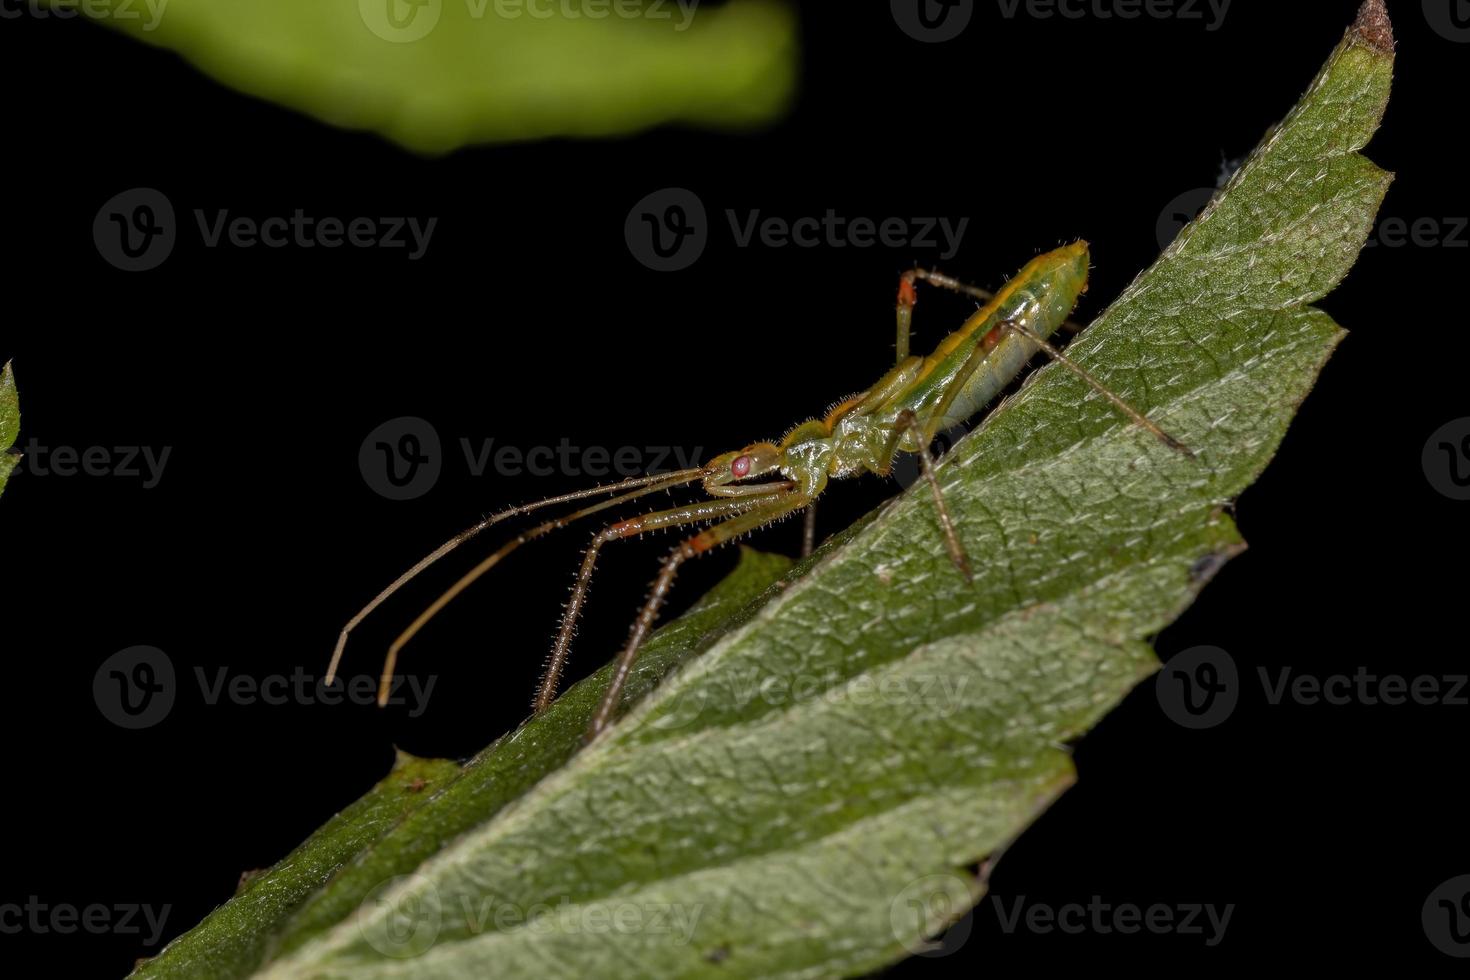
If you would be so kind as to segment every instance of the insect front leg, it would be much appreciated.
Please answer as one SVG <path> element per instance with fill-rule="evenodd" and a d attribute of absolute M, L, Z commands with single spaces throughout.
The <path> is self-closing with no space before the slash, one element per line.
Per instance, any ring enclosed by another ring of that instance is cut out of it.
<path fill-rule="evenodd" d="M 730 498 L 716 501 L 705 501 L 683 507 L 649 513 L 641 517 L 609 525 L 596 534 L 584 555 L 570 599 L 564 610 L 559 631 L 546 664 L 533 705 L 534 714 L 539 714 L 546 710 L 555 699 L 561 674 L 568 659 L 576 625 L 590 590 L 592 577 L 601 548 L 608 543 L 666 528 L 687 526 L 707 520 L 721 518 L 750 509 L 750 499 Z"/>
<path fill-rule="evenodd" d="M 607 726 L 620 700 L 627 678 L 669 592 L 679 568 L 685 561 L 699 556 L 718 546 L 787 516 L 811 504 L 813 497 L 792 487 L 788 487 L 745 512 L 734 516 L 682 542 L 665 558 L 648 597 L 633 624 L 626 644 L 616 661 L 610 681 L 589 727 L 587 739 L 592 740 Z M 641 519 L 624 523 L 631 525 L 639 523 Z"/>

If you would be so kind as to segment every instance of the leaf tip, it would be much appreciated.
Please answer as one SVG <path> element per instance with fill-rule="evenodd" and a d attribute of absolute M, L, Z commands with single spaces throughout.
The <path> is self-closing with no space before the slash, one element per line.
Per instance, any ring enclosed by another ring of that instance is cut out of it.
<path fill-rule="evenodd" d="M 1388 54 L 1394 51 L 1395 41 L 1392 24 L 1383 0 L 1364 0 L 1358 12 L 1357 17 L 1350 31 L 1351 36 L 1378 52 Z"/>

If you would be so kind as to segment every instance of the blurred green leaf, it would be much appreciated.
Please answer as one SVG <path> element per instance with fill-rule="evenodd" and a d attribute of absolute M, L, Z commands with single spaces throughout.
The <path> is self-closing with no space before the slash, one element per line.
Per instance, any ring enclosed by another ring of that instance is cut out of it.
<path fill-rule="evenodd" d="M 99 0 L 82 8 L 97 19 L 147 42 L 174 49 L 209 74 L 240 90 L 299 109 L 336 126 L 372 130 L 419 152 L 440 153 L 465 144 L 559 136 L 606 136 L 669 122 L 740 128 L 770 120 L 785 110 L 796 78 L 795 14 L 779 0 L 737 0 L 718 6 L 655 0 Z M 46 0 L 53 6 L 76 9 L 76 0 Z"/>
<path fill-rule="evenodd" d="M 7 362 L 0 371 L 0 491 L 3 491 L 9 477 L 20 457 L 11 451 L 18 436 L 20 417 L 16 385 L 11 364 Z"/>

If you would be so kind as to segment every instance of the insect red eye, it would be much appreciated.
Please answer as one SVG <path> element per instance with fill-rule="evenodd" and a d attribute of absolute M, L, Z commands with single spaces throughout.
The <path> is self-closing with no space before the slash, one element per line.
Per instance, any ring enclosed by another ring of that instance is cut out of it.
<path fill-rule="evenodd" d="M 740 456 L 733 460 L 731 464 L 731 472 L 734 477 L 739 478 L 746 476 L 749 472 L 751 467 L 751 461 L 749 456 Z"/>

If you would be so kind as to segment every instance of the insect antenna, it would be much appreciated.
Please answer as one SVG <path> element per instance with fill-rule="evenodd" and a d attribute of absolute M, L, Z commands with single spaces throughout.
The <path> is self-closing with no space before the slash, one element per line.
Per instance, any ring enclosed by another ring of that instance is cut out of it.
<path fill-rule="evenodd" d="M 703 471 L 698 469 L 663 475 L 659 482 L 650 483 L 640 489 L 606 500 L 536 526 L 511 539 L 463 576 L 428 607 L 392 642 L 385 658 L 378 694 L 378 706 L 386 706 L 399 652 L 422 628 L 456 597 L 520 546 L 545 534 L 591 515 L 656 492 L 687 484 L 702 475 Z"/>
<path fill-rule="evenodd" d="M 639 493 L 607 501 L 601 506 L 611 506 L 643 494 L 692 482 L 703 474 L 703 469 L 693 468 L 673 472 L 634 478 L 620 482 L 568 493 L 511 508 L 489 515 L 475 525 L 457 534 L 413 565 L 355 614 L 340 631 L 324 682 L 330 685 L 334 680 L 350 634 L 360 623 L 384 602 L 427 568 L 489 528 L 508 519 L 544 508 L 606 494 L 616 494 L 644 487 Z M 574 520 L 578 514 L 562 520 Z"/>

